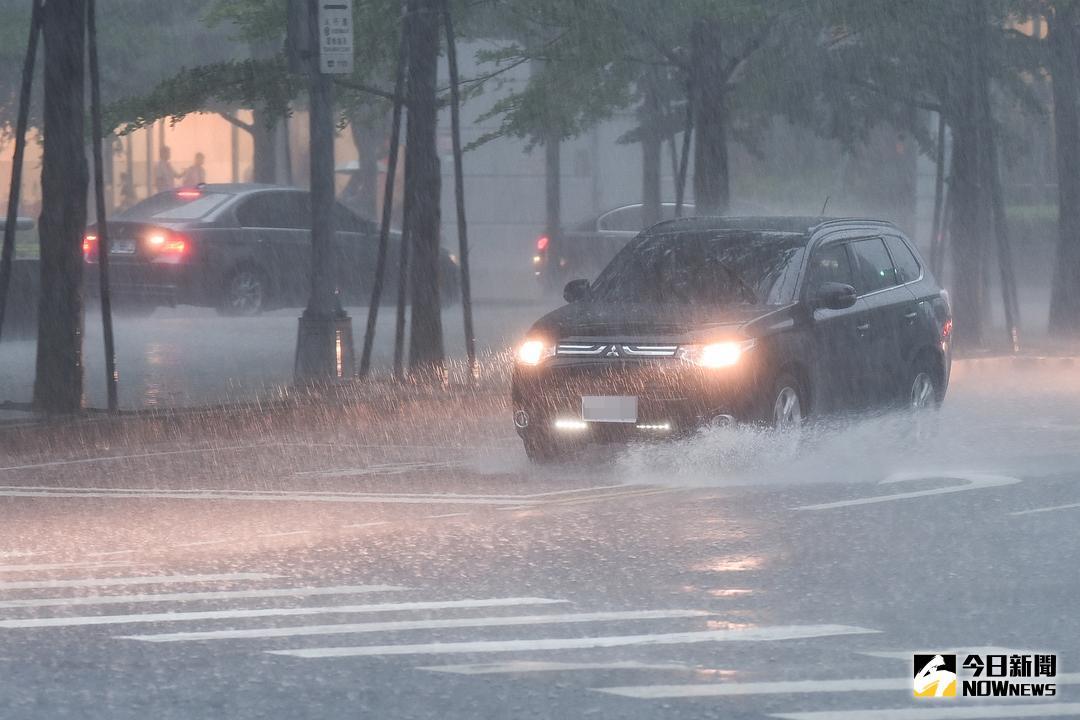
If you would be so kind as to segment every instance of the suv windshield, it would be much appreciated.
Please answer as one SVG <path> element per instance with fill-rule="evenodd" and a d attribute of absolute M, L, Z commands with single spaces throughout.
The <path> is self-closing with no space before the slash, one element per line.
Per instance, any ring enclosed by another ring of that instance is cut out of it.
<path fill-rule="evenodd" d="M 176 220 L 190 220 L 202 218 L 224 203 L 231 196 L 225 193 L 203 192 L 187 190 L 163 192 L 151 197 L 118 214 L 116 220 L 155 220 L 159 221 Z"/>
<path fill-rule="evenodd" d="M 592 299 L 614 302 L 703 305 L 756 304 L 776 305 L 790 302 L 805 240 L 801 233 L 757 232 L 721 230 L 717 231 L 654 235 L 641 237 L 622 250 L 603 271 L 592 286 Z"/>

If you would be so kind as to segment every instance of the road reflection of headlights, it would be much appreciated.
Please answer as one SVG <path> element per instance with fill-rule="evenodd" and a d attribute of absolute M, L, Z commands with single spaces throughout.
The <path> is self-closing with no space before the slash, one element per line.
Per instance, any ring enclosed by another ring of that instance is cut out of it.
<path fill-rule="evenodd" d="M 754 346 L 755 340 L 744 340 L 740 341 L 725 341 L 706 344 L 682 346 L 679 351 L 679 356 L 683 359 L 701 367 L 715 369 L 736 366 L 741 360 L 743 355 Z"/>
<path fill-rule="evenodd" d="M 537 365 L 545 359 L 554 355 L 555 351 L 554 345 L 541 340 L 534 339 L 525 341 L 518 349 L 516 355 L 517 360 L 520 364 L 527 365 Z"/>

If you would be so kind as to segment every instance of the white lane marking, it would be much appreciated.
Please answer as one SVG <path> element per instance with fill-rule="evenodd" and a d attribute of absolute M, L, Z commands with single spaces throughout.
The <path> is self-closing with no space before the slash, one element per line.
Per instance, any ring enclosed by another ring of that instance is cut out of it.
<path fill-rule="evenodd" d="M 836 625 L 810 625 L 806 626 L 782 626 L 674 633 L 568 638 L 546 638 L 513 640 L 345 647 L 311 648 L 267 652 L 274 654 L 306 658 L 317 658 L 398 655 L 433 655 L 463 653 L 489 653 L 620 647 L 628 646 L 682 644 L 732 641 L 753 642 L 820 637 L 840 635 L 876 633 L 880 631 L 857 627 Z"/>
<path fill-rule="evenodd" d="M 513 597 L 503 598 L 369 604 L 290 608 L 277 608 L 246 610 L 224 610 L 69 617 L 35 618 L 0 620 L 0 629 L 26 629 L 33 628 L 171 622 L 266 617 L 318 615 L 323 614 L 351 614 L 439 609 L 498 607 L 563 603 L 568 601 L 544 598 Z"/>
<path fill-rule="evenodd" d="M 983 655 L 996 654 L 1002 654 L 1006 655 L 1031 653 L 1030 650 L 992 646 L 983 646 L 979 647 L 967 646 L 963 648 L 939 649 L 942 653 L 959 655 L 968 654 L 979 654 Z M 901 651 L 856 651 L 860 654 L 871 657 L 904 661 L 910 663 L 914 654 L 922 653 L 922 650 L 903 650 Z"/>
<path fill-rule="evenodd" d="M 921 497 L 948 494 L 1011 485 L 1021 482 L 1021 478 L 980 473 L 954 472 L 944 472 L 942 473 L 909 473 L 898 474 L 888 477 L 879 484 L 916 480 L 949 479 L 963 481 L 962 485 L 864 498 L 796 507 L 795 510 L 822 510 L 879 503 Z"/>
<path fill-rule="evenodd" d="M 1021 511 L 1012 512 L 1010 515 L 1017 516 L 1063 510 L 1080 508 L 1080 503 L 1071 503 L 1062 505 L 1044 507 Z"/>
<path fill-rule="evenodd" d="M 598 691 L 611 694 L 642 699 L 713 697 L 778 694 L 798 694 L 836 692 L 862 692 L 912 690 L 912 680 L 903 678 L 864 678 L 844 680 L 812 680 L 734 683 L 658 685 L 594 688 Z M 1074 684 L 1080 681 L 1080 673 L 1064 673 L 1053 679 L 1060 684 Z"/>
<path fill-rule="evenodd" d="M 902 678 L 883 678 L 883 679 L 757 682 L 741 683 L 656 685 L 592 688 L 592 690 L 609 694 L 642 699 L 714 697 L 770 694 L 791 694 L 825 692 L 901 690 L 911 688 L 913 681 Z"/>
<path fill-rule="evenodd" d="M 362 528 L 390 524 L 390 521 L 374 521 L 370 522 L 346 525 L 341 527 L 351 529 L 356 528 Z"/>
<path fill-rule="evenodd" d="M 469 514 L 464 512 L 460 512 L 456 513 L 450 513 L 434 515 L 426 516 L 421 519 L 437 519 L 455 517 L 465 516 Z"/>
<path fill-rule="evenodd" d="M 448 495 L 412 496 L 387 494 L 383 495 L 327 495 L 297 492 L 293 493 L 268 495 L 228 491 L 204 491 L 199 493 L 175 491 L 103 491 L 73 492 L 50 490 L 6 490 L 0 490 L 0 497 L 16 497 L 80 499 L 91 498 L 128 498 L 206 500 L 236 500 L 252 502 L 276 501 L 393 504 L 448 504 L 471 505 L 505 505 L 507 498 L 485 498 Z"/>
<path fill-rule="evenodd" d="M 986 720 L 1001 718 L 1026 718 L 1076 716 L 1080 711 L 1080 703 L 1049 703 L 1033 705 L 996 705 L 944 708 L 946 707 L 817 711 L 773 714 L 772 717 L 788 720 Z"/>
<path fill-rule="evenodd" d="M 179 548 L 228 543 L 240 542 L 240 540 L 235 538 L 224 538 L 220 539 L 216 539 L 190 542 L 186 543 L 177 543 L 172 546 L 178 548 Z"/>
<path fill-rule="evenodd" d="M 8 565 L 0 566 L 0 573 L 13 573 L 71 569 L 101 569 L 131 566 L 131 563 L 122 561 L 94 561 L 92 562 L 78 562 Z"/>
<path fill-rule="evenodd" d="M 247 445 L 216 448 L 198 448 L 112 456 L 102 456 L 87 458 L 51 461 L 14 466 L 0 467 L 0 471 L 24 470 L 68 465 L 148 458 L 184 454 L 220 452 L 262 448 L 266 445 Z"/>
<path fill-rule="evenodd" d="M 0 582 L 0 591 L 7 590 L 38 589 L 69 587 L 99 587 L 125 585 L 147 585 L 177 583 L 196 583 L 218 581 L 240 581 L 278 578 L 278 575 L 262 573 L 233 573 L 231 574 L 211 574 L 117 577 L 56 580 Z"/>
<path fill-rule="evenodd" d="M 108 551 L 100 552 L 86 553 L 86 556 L 91 557 L 108 557 L 116 555 L 122 555 L 137 552 L 133 549 L 126 549 L 124 550 Z"/>
<path fill-rule="evenodd" d="M 703 617 L 710 616 L 709 612 L 689 610 L 661 610 L 657 611 L 635 611 L 508 616 L 455 618 L 364 623 L 265 628 L 124 636 L 117 637 L 152 642 L 180 642 L 201 640 L 246 639 L 322 635 L 353 634 L 395 631 L 487 627 L 500 627 L 621 621 Z"/>
<path fill-rule="evenodd" d="M 327 478 L 328 477 L 360 477 L 372 475 L 398 475 L 417 470 L 432 469 L 444 469 L 465 466 L 465 461 L 403 461 L 396 463 L 379 463 L 361 467 L 348 468 L 320 471 L 304 471 L 293 473 L 294 477 L 310 476 Z"/>
<path fill-rule="evenodd" d="M 417 669 L 435 672 L 465 675 L 506 674 L 536 672 L 559 672 L 585 670 L 640 670 L 663 671 L 693 671 L 695 666 L 678 663 L 662 663 L 652 664 L 635 661 L 597 662 L 582 662 L 578 663 L 534 661 L 510 661 L 502 663 L 489 663 L 433 666 L 421 667 Z"/>
<path fill-rule="evenodd" d="M 404 586 L 384 585 L 356 585 L 349 586 L 306 587 L 194 592 L 182 593 L 157 593 L 130 595 L 113 595 L 18 599 L 0 601 L 0 609 L 60 606 L 64 607 L 96 605 L 177 602 L 291 597 L 293 598 L 328 595 L 347 595 L 371 593 L 404 591 L 410 589 Z"/>
<path fill-rule="evenodd" d="M 313 530 L 297 530 L 295 531 L 288 531 L 264 534 L 258 535 L 258 537 L 265 538 L 271 538 L 291 536 L 307 534 L 314 532 Z"/>
<path fill-rule="evenodd" d="M 144 488 L 69 487 L 60 487 L 48 485 L 8 485 L 0 486 L 0 490 L 25 491 L 44 491 L 75 494 L 87 492 L 106 493 L 140 493 L 153 494 L 163 492 L 178 494 L 200 495 L 210 493 L 224 493 L 242 495 L 276 496 L 298 494 L 317 496 L 380 497 L 387 496 L 413 498 L 491 499 L 509 502 L 534 500 L 585 493 L 598 493 L 603 491 L 621 489 L 629 491 L 636 491 L 650 486 L 618 484 L 620 485 L 594 486 L 566 490 L 529 494 L 506 494 L 430 493 L 381 493 L 338 491 L 319 491 L 288 489 L 274 490 L 214 489 Z"/>
<path fill-rule="evenodd" d="M 45 552 L 35 551 L 5 551 L 0 553 L 0 559 L 33 557 L 46 554 Z"/>

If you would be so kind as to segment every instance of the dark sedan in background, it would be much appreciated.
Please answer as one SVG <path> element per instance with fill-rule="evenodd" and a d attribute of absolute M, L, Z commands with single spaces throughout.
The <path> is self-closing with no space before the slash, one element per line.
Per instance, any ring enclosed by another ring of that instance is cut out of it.
<path fill-rule="evenodd" d="M 943 400 L 949 379 L 952 319 L 948 299 L 908 239 L 892 224 L 875 220 L 780 217 L 776 218 L 693 218 L 657 224 L 624 247 L 594 281 L 574 280 L 564 289 L 568 304 L 535 322 L 517 353 L 512 389 L 515 426 L 531 460 L 552 460 L 589 440 L 621 440 L 682 432 L 716 420 L 753 422 L 784 428 L 800 425 L 806 416 L 883 407 L 934 408 Z"/>
<path fill-rule="evenodd" d="M 300 189 L 258 184 L 208 184 L 159 193 L 110 218 L 110 284 L 119 309 L 143 313 L 157 306 L 183 304 L 212 307 L 227 315 L 252 315 L 268 309 L 305 305 L 310 285 L 311 235 L 311 208 L 309 192 Z M 378 246 L 379 226 L 335 202 L 334 281 L 344 304 L 369 303 Z M 440 287 L 445 302 L 458 298 L 459 284 L 456 259 L 443 249 L 440 261 Z M 383 298 L 395 299 L 400 233 L 391 233 L 388 269 Z M 90 227 L 84 240 L 84 256 L 92 274 L 97 267 L 96 227 Z M 96 292 L 97 280 L 92 277 L 86 287 Z"/>

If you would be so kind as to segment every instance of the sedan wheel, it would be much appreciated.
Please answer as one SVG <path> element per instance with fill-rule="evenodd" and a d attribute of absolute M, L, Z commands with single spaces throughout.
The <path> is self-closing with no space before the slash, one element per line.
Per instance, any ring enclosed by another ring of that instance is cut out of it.
<path fill-rule="evenodd" d="M 243 316 L 257 315 L 263 309 L 266 293 L 265 283 L 258 272 L 250 269 L 241 269 L 232 274 L 227 284 L 222 310 L 224 314 Z"/>

